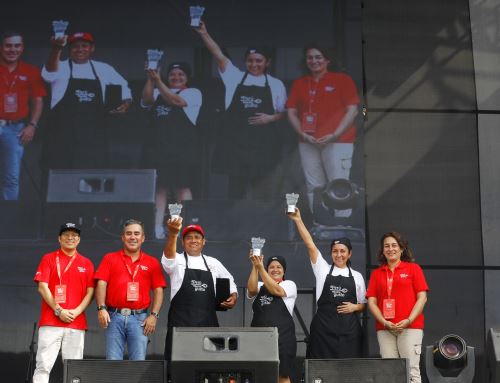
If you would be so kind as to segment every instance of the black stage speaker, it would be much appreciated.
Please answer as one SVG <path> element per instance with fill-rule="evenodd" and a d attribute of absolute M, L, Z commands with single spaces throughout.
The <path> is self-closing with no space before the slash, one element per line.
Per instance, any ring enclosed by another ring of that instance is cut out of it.
<path fill-rule="evenodd" d="M 353 382 L 360 383 L 409 383 L 409 366 L 406 359 L 359 358 L 360 359 L 305 359 L 305 383 L 349 383 Z"/>
<path fill-rule="evenodd" d="M 178 327 L 173 329 L 172 357 L 170 372 L 173 383 L 214 382 L 240 382 L 277 383 L 279 371 L 278 334 L 276 327 L 253 328 L 249 327 L 227 327 L 215 328 L 211 327 L 199 328 Z"/>
<path fill-rule="evenodd" d="M 489 383 L 496 383 L 500 382 L 500 329 L 496 328 L 491 328 L 488 334 L 487 343 L 487 354 L 489 373 Z"/>
<path fill-rule="evenodd" d="M 125 220 L 132 218 L 140 220 L 145 224 L 146 236 L 154 236 L 154 210 L 156 179 L 156 171 L 151 169 L 142 169 L 138 170 L 50 170 L 49 175 L 44 231 L 47 237 L 54 237 L 60 225 L 65 222 L 73 222 L 81 226 L 84 238 L 103 238 L 116 237 L 121 234 L 121 226 Z"/>
<path fill-rule="evenodd" d="M 162 360 L 131 361 L 125 360 L 104 360 L 84 359 L 78 360 L 68 359 L 64 361 L 64 383 L 107 383 L 116 382 L 139 383 L 165 383 L 167 374 L 166 361 Z"/>
<path fill-rule="evenodd" d="M 270 240 L 279 241 L 288 241 L 293 239 L 295 235 L 295 224 L 285 215 L 286 205 L 285 197 L 284 199 L 267 201 L 259 200 L 200 200 L 184 201 L 182 214 L 185 225 L 194 224 L 202 225 L 209 240 L 213 241 L 224 240 L 222 241 L 239 240 L 253 236 L 260 236 Z"/>

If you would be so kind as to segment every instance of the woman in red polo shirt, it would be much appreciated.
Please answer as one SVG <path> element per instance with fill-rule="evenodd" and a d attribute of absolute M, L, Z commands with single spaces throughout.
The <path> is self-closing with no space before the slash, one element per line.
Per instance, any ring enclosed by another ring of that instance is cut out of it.
<path fill-rule="evenodd" d="M 352 78 L 346 73 L 329 71 L 329 67 L 332 63 L 332 58 L 328 50 L 316 44 L 311 44 L 304 49 L 305 63 L 308 74 L 294 81 L 286 104 L 289 121 L 299 138 L 299 151 L 305 178 L 310 208 L 313 204 L 313 193 L 315 189 L 325 187 L 327 183 L 335 179 L 349 179 L 356 134 L 356 128 L 353 122 L 358 113 L 359 98 L 356 86 Z M 352 209 L 337 209 L 334 216 L 346 218 L 351 215 Z"/>
<path fill-rule="evenodd" d="M 388 232 L 381 237 L 380 246 L 377 256 L 381 266 L 372 273 L 367 290 L 368 306 L 376 321 L 377 336 L 382 358 L 408 358 L 410 365 L 410 381 L 414 383 L 421 382 L 419 366 L 424 324 L 423 308 L 427 300 L 428 287 L 422 269 L 414 261 L 413 253 L 408 246 L 408 242 L 398 232 Z"/>

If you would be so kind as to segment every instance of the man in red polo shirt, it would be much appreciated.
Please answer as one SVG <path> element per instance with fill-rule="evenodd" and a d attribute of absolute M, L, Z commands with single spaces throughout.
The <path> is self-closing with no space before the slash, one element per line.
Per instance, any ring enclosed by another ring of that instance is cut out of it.
<path fill-rule="evenodd" d="M 123 226 L 122 241 L 124 246 L 122 250 L 105 255 L 95 274 L 97 280 L 96 299 L 99 325 L 105 329 L 106 343 L 106 358 L 113 360 L 123 360 L 125 345 L 127 346 L 129 360 L 145 360 L 148 336 L 154 333 L 162 304 L 163 300 L 163 289 L 167 286 L 161 268 L 159 261 L 155 258 L 141 251 L 141 247 L 145 239 L 144 226 L 140 221 L 132 220 L 127 220 Z M 151 289 L 153 293 L 152 304 L 150 295 Z M 151 304 L 151 311 L 147 311 Z"/>
<path fill-rule="evenodd" d="M 19 32 L 10 31 L 1 34 L 0 57 L 0 195 L 0 200 L 17 200 L 19 195 L 19 180 L 22 157 L 25 145 L 29 144 L 33 139 L 37 125 L 42 113 L 43 105 L 43 97 L 46 93 L 39 69 L 20 60 L 24 47 L 23 38 Z"/>
<path fill-rule="evenodd" d="M 33 378 L 33 383 L 48 383 L 51 370 L 61 349 L 63 359 L 82 359 L 83 355 L 85 330 L 87 329 L 87 323 L 84 311 L 91 301 L 94 290 L 94 267 L 91 261 L 77 252 L 77 247 L 80 242 L 80 230 L 72 223 L 67 223 L 61 226 L 59 234 L 59 241 L 61 248 L 44 256 L 35 274 L 34 281 L 38 283 L 38 290 L 43 299 L 39 324 L 38 341 L 38 348 L 36 358 L 36 367 Z"/>

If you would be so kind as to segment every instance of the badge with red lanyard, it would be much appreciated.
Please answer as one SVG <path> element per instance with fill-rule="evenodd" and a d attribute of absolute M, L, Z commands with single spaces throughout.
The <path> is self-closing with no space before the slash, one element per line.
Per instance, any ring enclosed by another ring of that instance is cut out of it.
<path fill-rule="evenodd" d="M 305 133 L 312 134 L 316 133 L 317 121 L 317 113 L 312 113 L 312 105 L 315 99 L 317 91 L 318 83 L 316 83 L 314 89 L 312 88 L 311 83 L 313 81 L 309 81 L 309 99 L 308 112 L 304 112 L 302 116 L 302 128 Z"/>
<path fill-rule="evenodd" d="M 76 257 L 78 257 L 76 253 L 71 259 L 62 273 L 61 274 L 61 269 L 59 255 L 56 256 L 56 263 L 57 271 L 59 279 L 59 284 L 55 286 L 55 290 L 54 297 L 55 303 L 66 303 L 66 299 L 67 285 L 62 283 L 62 276 L 68 271 Z"/>
<path fill-rule="evenodd" d="M 18 77 L 16 73 L 13 81 L 9 83 L 9 82 L 6 76 L 4 76 L 4 81 L 7 87 L 8 91 L 4 93 L 3 102 L 4 112 L 7 113 L 14 113 L 18 111 L 18 96 L 16 92 L 12 92 L 12 90 L 16 82 Z"/>
<path fill-rule="evenodd" d="M 132 281 L 127 283 L 127 301 L 138 301 L 139 299 L 139 283 L 135 281 L 135 278 L 140 267 L 140 260 L 142 257 L 142 253 L 138 263 L 139 264 L 137 264 L 133 273 L 132 272 L 129 266 L 124 259 L 124 262 L 126 267 L 128 271 L 130 276 L 132 277 Z"/>
<path fill-rule="evenodd" d="M 392 272 L 390 278 L 389 275 L 389 270 L 387 273 L 387 292 L 388 298 L 384 299 L 383 302 L 383 315 L 385 319 L 394 319 L 396 314 L 395 307 L 395 299 L 391 299 L 392 290 L 393 286 L 394 272 Z"/>

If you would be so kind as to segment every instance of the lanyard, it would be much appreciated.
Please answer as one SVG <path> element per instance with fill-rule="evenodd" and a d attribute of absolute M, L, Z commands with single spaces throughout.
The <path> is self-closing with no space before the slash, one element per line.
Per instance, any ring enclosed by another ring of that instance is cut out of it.
<path fill-rule="evenodd" d="M 70 262 L 67 265 L 62 274 L 61 273 L 61 269 L 60 264 L 59 255 L 56 256 L 56 261 L 57 271 L 61 286 L 62 284 L 62 275 L 67 272 L 70 267 L 75 259 L 77 255 L 76 253 L 73 257 L 72 255 Z"/>
<path fill-rule="evenodd" d="M 308 112 L 311 113 L 312 113 L 312 104 L 314 103 L 317 92 L 317 90 L 319 83 L 321 80 L 322 79 L 318 79 L 318 81 L 316 81 L 311 77 L 309 80 L 308 84 L 309 86 L 309 93 L 308 91 L 309 99 Z M 312 87 L 312 83 L 315 82 L 314 90 Z"/>
<path fill-rule="evenodd" d="M 125 259 L 123 259 L 123 261 L 128 271 L 130 276 L 132 277 L 132 281 L 134 282 L 136 276 L 139 268 L 140 266 L 140 261 L 142 257 L 142 253 L 141 252 L 139 259 L 139 261 L 135 268 L 134 272 L 133 274 L 130 268 Z"/>
<path fill-rule="evenodd" d="M 387 290 L 388 298 L 390 299 L 391 297 L 393 285 L 393 281 L 397 264 L 396 267 L 395 266 L 394 271 L 391 271 L 387 265 L 387 275 L 386 273 L 387 279 Z M 389 273 L 391 273 L 391 277 L 389 277 Z"/>
<path fill-rule="evenodd" d="M 18 74 L 15 74 L 12 82 L 9 82 L 8 75 L 7 77 L 4 73 L 3 76 L 3 78 L 4 82 L 7 87 L 7 91 L 10 91 L 14 86 L 18 78 Z"/>

